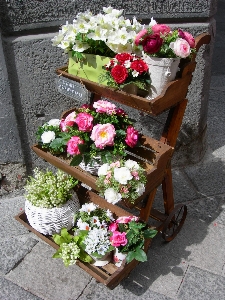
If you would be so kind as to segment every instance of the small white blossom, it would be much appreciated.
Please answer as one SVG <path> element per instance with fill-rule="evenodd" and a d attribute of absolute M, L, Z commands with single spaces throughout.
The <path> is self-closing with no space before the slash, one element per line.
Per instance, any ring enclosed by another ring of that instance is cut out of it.
<path fill-rule="evenodd" d="M 82 213 L 82 211 L 85 212 L 90 213 L 90 212 L 95 210 L 98 206 L 91 202 L 92 203 L 89 203 L 83 204 L 80 210 Z"/>
<path fill-rule="evenodd" d="M 139 168 L 139 166 L 137 162 L 129 159 L 130 160 L 125 161 L 125 167 L 127 167 L 129 169 L 133 169 L 138 170 Z"/>
<path fill-rule="evenodd" d="M 145 185 L 143 183 L 139 183 L 136 189 L 136 191 L 140 197 L 144 192 L 145 190 Z"/>
<path fill-rule="evenodd" d="M 139 73 L 138 71 L 134 70 L 132 72 L 132 76 L 134 77 L 138 77 Z"/>

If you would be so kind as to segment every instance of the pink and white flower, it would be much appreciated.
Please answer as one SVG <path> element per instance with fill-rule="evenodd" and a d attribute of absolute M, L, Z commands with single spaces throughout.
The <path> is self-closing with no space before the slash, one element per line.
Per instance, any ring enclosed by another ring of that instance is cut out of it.
<path fill-rule="evenodd" d="M 103 100 L 99 100 L 95 102 L 94 102 L 93 106 L 96 110 L 97 112 L 102 113 L 106 113 L 110 115 L 111 115 L 116 112 L 115 108 L 117 107 L 113 104 L 107 101 Z"/>
<path fill-rule="evenodd" d="M 171 42 L 169 46 L 174 52 L 178 57 L 185 58 L 189 56 L 191 52 L 189 43 L 185 40 L 181 38 L 178 38 L 175 42 Z"/>
<path fill-rule="evenodd" d="M 80 131 L 89 132 L 92 130 L 93 126 L 93 118 L 94 120 L 93 116 L 88 113 L 82 112 L 77 115 L 75 119 L 75 123 L 77 124 Z"/>
<path fill-rule="evenodd" d="M 60 125 L 61 130 L 64 132 L 68 131 L 67 125 L 68 127 L 72 127 L 75 123 L 76 113 L 75 111 L 71 113 L 66 117 L 67 118 L 61 120 Z"/>
<path fill-rule="evenodd" d="M 114 144 L 114 137 L 116 136 L 116 132 L 115 128 L 112 124 L 106 123 L 108 124 L 98 124 L 94 126 L 90 137 L 94 142 L 96 147 L 102 149 L 106 148 L 104 147 L 107 146 L 113 146 Z"/>

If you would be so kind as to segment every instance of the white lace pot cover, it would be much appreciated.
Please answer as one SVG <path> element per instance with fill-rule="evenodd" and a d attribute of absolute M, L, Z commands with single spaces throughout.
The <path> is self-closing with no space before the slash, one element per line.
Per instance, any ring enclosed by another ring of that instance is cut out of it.
<path fill-rule="evenodd" d="M 98 170 L 101 166 L 104 163 L 100 160 L 100 156 L 98 160 L 98 158 L 91 164 L 84 165 L 86 164 L 82 161 L 79 165 L 79 167 L 85 171 L 90 173 L 96 176 L 98 175 Z"/>
<path fill-rule="evenodd" d="M 149 89 L 149 94 L 146 98 L 149 100 L 153 99 L 160 95 L 164 87 L 171 81 L 175 79 L 178 68 L 180 62 L 180 58 L 165 58 L 151 57 L 143 53 L 143 57 L 147 65 L 148 63 L 151 82 L 150 91 Z"/>
<path fill-rule="evenodd" d="M 76 194 L 77 193 L 73 193 L 72 198 L 68 201 L 64 205 L 60 207 L 50 208 L 43 208 L 37 207 L 33 205 L 27 200 L 25 202 L 25 212 L 28 220 L 31 226 L 36 230 L 43 234 L 48 235 L 52 235 L 56 233 L 60 233 L 62 228 L 67 228 L 67 230 L 71 229 L 74 224 L 74 214 L 78 211 L 80 207 L 79 200 Z"/>

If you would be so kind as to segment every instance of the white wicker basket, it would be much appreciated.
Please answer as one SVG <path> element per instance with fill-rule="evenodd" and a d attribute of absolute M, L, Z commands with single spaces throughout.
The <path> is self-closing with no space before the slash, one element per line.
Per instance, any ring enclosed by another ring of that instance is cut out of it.
<path fill-rule="evenodd" d="M 100 157 L 96 157 L 96 160 L 90 164 L 84 165 L 86 164 L 82 161 L 79 165 L 79 167 L 85 171 L 90 173 L 94 175 L 98 175 L 98 169 L 102 166 L 100 165 L 104 164 L 101 160 L 101 158 Z"/>
<path fill-rule="evenodd" d="M 71 229 L 74 224 L 74 214 L 79 210 L 80 206 L 79 200 L 76 194 L 77 193 L 73 193 L 72 198 L 66 203 L 60 207 L 50 208 L 43 208 L 37 207 L 33 205 L 27 200 L 25 202 L 25 212 L 28 220 L 31 226 L 36 230 L 43 234 L 48 235 L 52 235 L 56 233 L 60 233 L 62 228 L 67 228 L 67 230 Z"/>

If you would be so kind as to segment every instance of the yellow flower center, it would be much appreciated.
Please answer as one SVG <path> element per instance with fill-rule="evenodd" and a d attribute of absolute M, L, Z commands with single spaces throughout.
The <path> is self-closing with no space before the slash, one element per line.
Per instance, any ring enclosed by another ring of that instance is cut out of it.
<path fill-rule="evenodd" d="M 100 137 L 102 138 L 106 138 L 107 136 L 107 132 L 106 131 L 102 131 L 101 133 L 100 131 Z"/>

